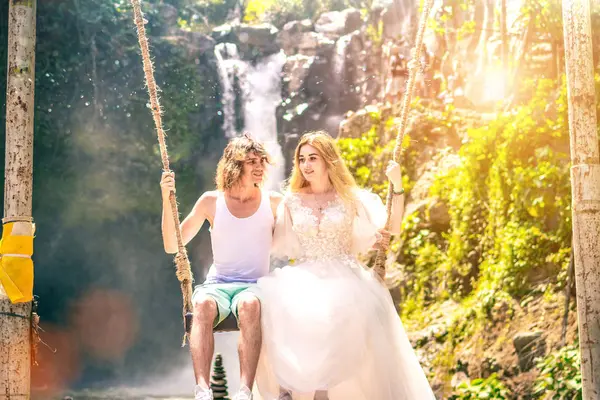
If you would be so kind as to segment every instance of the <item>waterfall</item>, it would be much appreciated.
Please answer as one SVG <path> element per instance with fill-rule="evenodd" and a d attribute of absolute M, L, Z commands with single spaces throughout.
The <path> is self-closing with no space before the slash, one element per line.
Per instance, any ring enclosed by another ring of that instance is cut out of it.
<path fill-rule="evenodd" d="M 260 59 L 254 64 L 240 59 L 238 53 L 236 45 L 231 43 L 220 43 L 215 48 L 215 52 L 222 91 L 223 111 L 224 115 L 223 130 L 227 137 L 234 137 L 238 135 L 236 128 L 236 111 L 235 106 L 236 98 L 235 81 L 237 77 L 241 91 L 242 108 L 244 124 L 244 130 L 263 143 L 274 161 L 274 165 L 270 169 L 265 187 L 277 190 L 284 179 L 284 160 L 281 147 L 278 142 L 276 111 L 277 106 L 281 103 L 281 73 L 286 60 L 285 54 L 281 52 Z"/>
<path fill-rule="evenodd" d="M 236 76 L 242 72 L 244 66 L 239 57 L 236 45 L 232 43 L 220 43 L 215 46 L 214 54 L 215 54 L 222 91 L 221 95 L 222 99 L 224 119 L 223 128 L 226 137 L 230 138 L 236 136 L 236 124 L 235 103 L 236 97 L 234 84 Z"/>
<path fill-rule="evenodd" d="M 364 42 L 359 31 L 355 31 L 339 38 L 336 42 L 331 57 L 329 74 L 331 82 L 326 83 L 327 97 L 327 105 L 329 117 L 327 118 L 326 123 L 329 131 L 336 131 L 339 124 L 348 110 L 356 110 L 361 106 L 365 92 L 366 76 L 364 67 L 365 61 L 363 54 L 365 51 Z"/>
<path fill-rule="evenodd" d="M 331 97 L 327 99 L 331 112 L 338 115 L 341 115 L 350 109 L 351 99 L 347 97 L 350 94 L 347 89 L 352 85 L 351 78 L 347 73 L 348 51 L 354 34 L 351 33 L 340 37 L 336 42 L 334 51 L 331 58 L 330 70 L 331 78 Z"/>
<path fill-rule="evenodd" d="M 351 42 L 352 34 L 348 34 L 339 38 L 335 45 L 335 51 L 333 55 L 332 62 L 332 68 L 333 76 L 341 90 L 344 86 L 346 64 L 347 50 Z"/>
<path fill-rule="evenodd" d="M 344 80 L 344 72 L 346 68 L 346 53 L 349 45 L 352 38 L 352 34 L 340 37 L 335 44 L 335 52 L 331 61 L 331 65 L 333 69 L 333 76 L 340 81 L 340 82 Z"/>

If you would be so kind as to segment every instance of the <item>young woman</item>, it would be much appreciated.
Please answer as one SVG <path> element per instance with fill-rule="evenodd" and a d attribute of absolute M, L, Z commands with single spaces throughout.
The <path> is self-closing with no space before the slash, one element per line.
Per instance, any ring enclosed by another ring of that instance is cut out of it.
<path fill-rule="evenodd" d="M 407 338 L 388 291 L 372 271 L 360 264 L 356 256 L 373 248 L 386 222 L 386 209 L 378 196 L 358 188 L 352 176 L 344 163 L 332 138 L 322 131 L 304 134 L 296 148 L 293 172 L 290 178 L 288 192 L 279 207 L 274 235 L 274 254 L 292 259 L 291 264 L 258 281 L 262 307 L 263 347 L 257 378 L 258 387 L 263 399 L 391 400 L 428 400 L 434 397 L 423 371 Z M 391 162 L 386 172 L 394 187 L 391 227 L 392 233 L 399 232 L 404 204 L 400 166 Z"/>

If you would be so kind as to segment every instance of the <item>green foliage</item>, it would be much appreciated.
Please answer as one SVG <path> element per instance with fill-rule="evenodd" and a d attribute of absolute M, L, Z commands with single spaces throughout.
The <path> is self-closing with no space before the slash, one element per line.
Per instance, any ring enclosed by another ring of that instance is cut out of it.
<path fill-rule="evenodd" d="M 441 248 L 429 240 L 431 233 L 426 228 L 418 231 L 414 237 L 406 237 L 405 252 L 411 257 L 413 261 L 405 264 L 405 271 L 409 278 L 402 285 L 402 293 L 407 300 L 402 310 L 404 315 L 411 315 L 416 311 L 421 310 L 434 299 L 441 299 L 447 296 L 444 286 L 437 285 L 441 280 L 440 273 L 438 267 L 443 257 L 443 252 Z M 413 215 L 409 217 L 414 220 L 418 218 Z M 408 260 L 405 256 L 404 260 Z"/>
<path fill-rule="evenodd" d="M 277 26 L 281 26 L 287 22 L 294 20 L 302 19 L 311 17 L 309 8 L 317 3 L 308 1 L 306 4 L 301 0 L 248 0 L 245 10 L 244 20 L 249 23 L 266 22 L 271 22 Z"/>
<path fill-rule="evenodd" d="M 483 399 L 496 400 L 506 400 L 511 398 L 510 393 L 506 386 L 499 380 L 497 374 L 493 374 L 484 379 L 480 378 L 465 382 L 458 385 L 450 399 L 451 400 L 479 400 Z"/>
<path fill-rule="evenodd" d="M 384 198 L 387 194 L 388 183 L 385 174 L 385 170 L 389 161 L 392 160 L 394 147 L 395 147 L 399 121 L 392 117 L 385 118 L 379 109 L 372 107 L 367 107 L 367 112 L 372 124 L 368 131 L 356 137 L 346 137 L 338 139 L 337 144 L 347 165 L 354 176 L 359 186 L 371 189 Z M 418 151 L 411 139 L 411 135 L 419 136 L 419 141 L 425 144 L 428 140 L 427 136 L 430 132 L 430 129 L 435 122 L 428 117 L 425 123 L 404 136 L 402 146 L 402 155 L 403 187 L 409 192 L 414 184 L 410 178 L 414 173 L 414 158 L 418 156 Z"/>
<path fill-rule="evenodd" d="M 564 112 L 564 96 L 558 99 L 555 106 L 559 111 L 554 119 L 546 118 L 547 103 L 553 92 L 553 84 L 547 81 L 540 81 L 530 102 L 512 115 L 500 117 L 487 126 L 469 131 L 469 140 L 459 152 L 461 162 L 459 166 L 440 175 L 432 188 L 432 194 L 441 198 L 450 206 L 451 228 L 447 234 L 448 244 L 447 258 L 440 267 L 448 271 L 458 271 L 458 276 L 451 274 L 447 277 L 452 295 L 465 296 L 474 284 L 489 290 L 502 290 L 514 296 L 522 296 L 539 279 L 552 281 L 559 271 L 566 268 L 567 258 L 549 257 L 570 246 L 570 202 L 568 134 Z M 459 278 L 467 275 L 471 277 L 471 286 Z"/>
<path fill-rule="evenodd" d="M 580 356 L 579 349 L 577 345 L 572 346 L 564 347 L 559 350 L 552 353 L 537 363 L 537 367 L 540 371 L 534 385 L 534 394 L 538 399 L 554 400 L 567 399 L 582 400 L 582 381 L 580 371 Z"/>

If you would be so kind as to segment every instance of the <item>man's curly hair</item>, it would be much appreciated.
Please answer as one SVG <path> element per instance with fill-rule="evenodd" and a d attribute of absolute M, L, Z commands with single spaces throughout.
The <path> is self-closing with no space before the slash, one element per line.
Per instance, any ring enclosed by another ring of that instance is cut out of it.
<path fill-rule="evenodd" d="M 247 133 L 241 136 L 231 139 L 226 147 L 222 156 L 218 163 L 215 179 L 216 186 L 218 190 L 222 191 L 230 189 L 238 183 L 241 177 L 243 169 L 243 164 L 248 154 L 253 153 L 260 158 L 263 158 L 268 164 L 272 163 L 269 155 L 263 145 L 263 144 L 254 139 Z"/>

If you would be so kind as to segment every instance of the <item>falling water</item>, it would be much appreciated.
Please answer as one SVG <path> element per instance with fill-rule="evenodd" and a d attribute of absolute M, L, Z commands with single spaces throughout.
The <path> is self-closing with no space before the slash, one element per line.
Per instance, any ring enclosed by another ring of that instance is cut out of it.
<path fill-rule="evenodd" d="M 327 99 L 332 111 L 340 114 L 346 111 L 343 106 L 345 102 L 345 89 L 348 85 L 346 73 L 346 70 L 348 51 L 352 38 L 352 33 L 339 38 L 335 45 L 335 50 L 332 56 L 331 63 L 331 73 L 333 86 L 331 92 L 333 97 Z"/>
<path fill-rule="evenodd" d="M 332 68 L 333 76 L 336 80 L 340 88 L 342 88 L 344 84 L 346 64 L 347 50 L 350 44 L 352 38 L 352 34 L 348 34 L 339 38 L 336 43 L 335 48 L 335 52 L 333 56 L 332 63 Z"/>
<path fill-rule="evenodd" d="M 236 77 L 243 73 L 245 64 L 240 61 L 236 45 L 232 43 L 221 43 L 216 45 L 214 51 L 217 62 L 218 71 L 222 90 L 222 100 L 224 117 L 223 128 L 226 137 L 230 138 L 236 136 L 236 124 L 235 103 L 236 97 L 234 83 Z"/>

